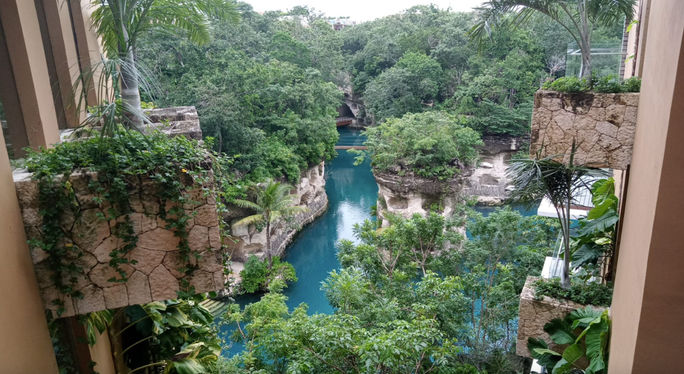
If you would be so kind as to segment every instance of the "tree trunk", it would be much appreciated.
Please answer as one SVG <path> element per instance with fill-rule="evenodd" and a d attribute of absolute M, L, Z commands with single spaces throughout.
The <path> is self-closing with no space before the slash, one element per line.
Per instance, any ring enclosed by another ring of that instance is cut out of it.
<path fill-rule="evenodd" d="M 564 261 L 563 266 L 563 270 L 561 274 L 561 285 L 563 289 L 569 289 L 571 284 L 570 281 L 570 219 L 570 213 L 572 198 L 571 194 L 569 192 L 568 197 L 565 209 L 566 211 L 564 227 L 562 228 L 563 232 L 563 259 Z"/>
<path fill-rule="evenodd" d="M 138 72 L 135 64 L 135 60 L 133 51 L 131 48 L 124 59 L 126 66 L 121 66 L 121 89 L 122 103 L 124 107 L 124 117 L 125 125 L 129 128 L 142 132 L 144 129 L 141 106 L 141 102 L 139 88 Z"/>
<path fill-rule="evenodd" d="M 268 269 L 271 270 L 272 268 L 272 261 L 271 242 L 271 238 L 270 221 L 271 220 L 267 219 L 266 228 L 266 238 L 267 240 L 266 251 L 268 262 Z"/>
<path fill-rule="evenodd" d="M 589 45 L 581 49 L 581 64 L 580 77 L 589 81 L 592 75 L 591 56 L 591 49 Z"/>
<path fill-rule="evenodd" d="M 591 29 L 588 18 L 585 0 L 581 0 L 579 3 L 580 26 L 581 28 L 580 35 L 581 66 L 580 73 L 580 77 L 589 80 L 591 79 L 592 72 L 591 59 Z"/>

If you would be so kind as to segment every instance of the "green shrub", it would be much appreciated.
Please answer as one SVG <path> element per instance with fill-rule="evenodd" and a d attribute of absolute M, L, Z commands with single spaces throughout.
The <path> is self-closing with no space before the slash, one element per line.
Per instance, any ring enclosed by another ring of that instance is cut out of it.
<path fill-rule="evenodd" d="M 640 92 L 641 79 L 638 77 L 632 77 L 621 82 L 617 76 L 613 75 L 608 75 L 600 78 L 593 78 L 589 81 L 575 77 L 562 77 L 552 81 L 547 81 L 542 85 L 542 89 L 568 93 L 575 93 L 591 91 L 603 93 Z"/>
<path fill-rule="evenodd" d="M 478 151 L 476 147 L 482 144 L 480 136 L 475 130 L 464 126 L 462 119 L 440 111 L 412 114 L 407 114 L 400 118 L 391 118 L 377 126 L 368 128 L 365 132 L 367 138 L 366 145 L 374 168 L 383 171 L 390 171 L 401 175 L 408 172 L 412 172 L 422 177 L 443 179 L 452 177 L 460 172 L 461 168 L 473 162 L 478 157 Z"/>
<path fill-rule="evenodd" d="M 244 293 L 254 293 L 261 290 L 266 281 L 268 270 L 266 262 L 253 255 L 250 255 L 245 265 L 244 269 L 240 272 L 241 282 L 241 288 Z"/>
<path fill-rule="evenodd" d="M 605 93 L 615 93 L 622 92 L 622 86 L 620 80 L 614 75 L 609 75 L 592 80 L 592 90 L 596 92 Z"/>
<path fill-rule="evenodd" d="M 575 282 L 572 283 L 570 289 L 563 289 L 558 278 L 544 280 L 543 278 L 535 283 L 535 288 L 536 298 L 541 299 L 544 295 L 552 298 L 569 300 L 584 305 L 609 306 L 612 300 L 612 285 L 607 285 L 595 282 L 591 283 Z"/>
<path fill-rule="evenodd" d="M 570 312 L 562 319 L 554 319 L 545 324 L 544 330 L 556 345 L 553 349 L 563 348 L 563 352 L 553 351 L 546 341 L 538 338 L 529 337 L 527 346 L 533 358 L 549 372 L 557 374 L 571 373 L 604 374 L 608 363 L 608 342 L 610 334 L 611 324 L 608 310 L 601 311 L 588 307 Z"/>
<path fill-rule="evenodd" d="M 241 293 L 253 293 L 267 290 L 270 284 L 277 280 L 284 282 L 285 284 L 297 281 L 296 273 L 293 266 L 287 262 L 283 262 L 277 257 L 273 257 L 273 266 L 269 271 L 267 262 L 261 260 L 254 255 L 250 255 L 245 265 L 245 268 L 240 272 L 241 280 Z"/>
<path fill-rule="evenodd" d="M 590 90 L 590 86 L 589 82 L 585 79 L 580 79 L 576 77 L 562 77 L 552 81 L 548 81 L 543 84 L 542 88 L 546 90 L 551 90 L 561 92 L 572 93 L 585 92 Z"/>
<path fill-rule="evenodd" d="M 632 77 L 623 81 L 622 84 L 623 92 L 639 92 L 640 90 L 641 83 L 641 79 L 638 77 Z"/>

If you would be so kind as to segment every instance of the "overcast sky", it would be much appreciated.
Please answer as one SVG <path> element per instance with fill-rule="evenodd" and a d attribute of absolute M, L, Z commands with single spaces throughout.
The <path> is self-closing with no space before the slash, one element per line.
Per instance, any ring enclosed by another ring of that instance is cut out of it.
<path fill-rule="evenodd" d="M 398 13 L 415 5 L 421 5 L 434 4 L 443 9 L 451 8 L 454 11 L 470 11 L 472 8 L 481 4 L 484 0 L 372 0 L 243 0 L 252 5 L 255 10 L 259 12 L 271 10 L 286 10 L 298 5 L 306 5 L 324 13 L 328 16 L 334 17 L 349 16 L 353 20 L 360 22 Z"/>

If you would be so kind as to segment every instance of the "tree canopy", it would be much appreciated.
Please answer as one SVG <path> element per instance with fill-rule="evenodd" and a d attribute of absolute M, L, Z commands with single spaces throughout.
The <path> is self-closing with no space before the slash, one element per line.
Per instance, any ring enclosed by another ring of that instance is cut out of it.
<path fill-rule="evenodd" d="M 429 178 L 450 178 L 459 173 L 461 169 L 474 162 L 478 156 L 478 151 L 476 147 L 482 144 L 479 133 L 463 125 L 465 121 L 461 118 L 442 112 L 433 111 L 415 114 L 407 114 L 400 118 L 391 118 L 376 126 L 368 128 L 365 132 L 367 139 L 366 143 L 373 167 L 381 171 L 391 171 L 397 173 L 414 173 L 419 176 Z"/>
<path fill-rule="evenodd" d="M 339 243 L 338 254 L 342 268 L 331 272 L 322 287 L 335 310 L 333 314 L 308 314 L 306 305 L 302 304 L 293 310 L 288 309 L 285 296 L 274 288 L 259 301 L 242 308 L 234 304 L 223 322 L 236 327 L 231 338 L 244 344 L 245 351 L 221 364 L 221 372 L 266 372 L 397 373 L 411 372 L 468 373 L 500 373 L 521 371 L 521 362 L 510 353 L 516 338 L 513 320 L 517 312 L 518 296 L 527 274 L 540 271 L 544 259 L 555 239 L 555 227 L 541 218 L 525 218 L 507 208 L 485 217 L 471 213 L 474 219 L 467 224 L 474 237 L 466 243 L 455 227 L 464 223 L 447 220 L 435 213 L 409 218 L 393 217 L 388 228 L 378 232 L 375 222 L 367 221 L 355 229 L 359 244 L 346 240 Z"/>

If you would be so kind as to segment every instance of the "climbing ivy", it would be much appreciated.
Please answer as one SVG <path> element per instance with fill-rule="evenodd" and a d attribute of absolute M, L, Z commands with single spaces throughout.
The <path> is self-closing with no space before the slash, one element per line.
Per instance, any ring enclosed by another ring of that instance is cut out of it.
<path fill-rule="evenodd" d="M 62 294 L 78 298 L 84 296 L 75 287 L 78 277 L 84 274 L 84 269 L 75 261 L 85 254 L 73 239 L 72 227 L 68 227 L 67 222 L 74 222 L 82 215 L 84 203 L 93 203 L 98 207 L 97 219 L 115 222 L 110 231 L 124 243 L 110 253 L 109 265 L 118 272 L 118 276 L 108 280 L 112 282 L 125 282 L 127 274 L 122 268 L 122 264 L 135 264 L 134 260 L 127 259 L 125 255 L 136 247 L 137 240 L 130 215 L 133 211 L 131 206 L 130 193 L 136 185 L 142 187 L 143 178 L 153 181 L 153 188 L 161 206 L 159 215 L 179 239 L 178 249 L 184 264 L 179 270 L 189 276 L 197 265 L 191 265 L 191 258 L 199 256 L 189 248 L 187 222 L 191 218 L 185 211 L 184 204 L 191 203 L 184 192 L 194 185 L 206 186 L 210 177 L 212 160 L 206 149 L 196 141 L 182 137 L 169 137 L 161 133 L 145 134 L 121 131 L 112 137 L 95 136 L 80 140 L 61 143 L 53 148 L 29 151 L 26 166 L 38 183 L 38 197 L 42 222 L 40 237 L 31 239 L 30 244 L 43 250 L 47 255 L 47 264 L 52 272 L 51 279 Z M 92 201 L 79 201 L 70 176 L 77 171 L 86 179 Z M 187 280 L 182 280 L 181 285 L 182 291 L 191 292 Z M 63 301 L 55 300 L 60 315 L 64 310 Z M 208 187 L 202 187 L 209 193 Z"/>

